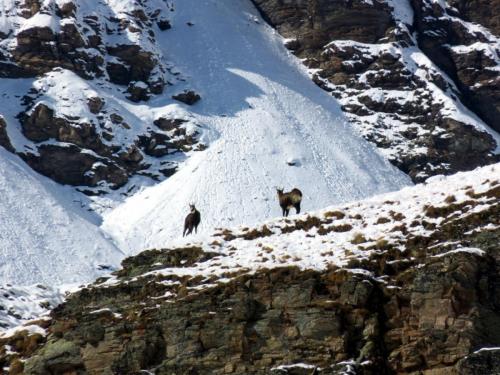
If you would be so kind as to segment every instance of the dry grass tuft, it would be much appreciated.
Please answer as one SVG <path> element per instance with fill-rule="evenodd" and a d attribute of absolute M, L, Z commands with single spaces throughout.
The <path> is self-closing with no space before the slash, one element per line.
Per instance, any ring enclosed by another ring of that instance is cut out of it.
<path fill-rule="evenodd" d="M 358 232 L 359 233 L 355 233 L 351 241 L 352 244 L 359 244 L 367 242 L 367 240 L 366 238 L 363 234 Z"/>

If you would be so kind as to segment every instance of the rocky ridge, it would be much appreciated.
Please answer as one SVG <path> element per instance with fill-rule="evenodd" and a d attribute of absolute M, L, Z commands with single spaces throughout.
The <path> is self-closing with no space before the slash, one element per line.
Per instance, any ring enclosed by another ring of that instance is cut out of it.
<path fill-rule="evenodd" d="M 498 115 L 499 55 L 500 47 L 497 15 L 500 3 L 496 1 L 474 3 L 459 1 L 408 0 L 402 1 L 330 1 L 322 0 L 306 1 L 252 0 L 262 14 L 287 40 L 287 45 L 309 68 L 313 80 L 339 100 L 345 113 L 364 138 L 375 144 L 392 162 L 418 182 L 432 175 L 471 169 L 494 161 L 499 157 L 494 155 L 499 139 L 493 129 L 499 131 Z"/>
<path fill-rule="evenodd" d="M 181 91 L 186 80 L 163 56 L 156 39 L 170 27 L 169 16 L 174 6 L 166 1 L 130 2 L 101 1 L 92 6 L 76 1 L 42 1 L 4 2 L 0 34 L 0 76 L 6 85 L 2 93 L 3 99 L 7 104 L 2 120 L 0 144 L 8 149 L 17 153 L 34 169 L 60 183 L 81 186 L 81 190 L 91 194 L 103 192 L 123 186 L 136 174 L 159 180 L 174 173 L 178 163 L 191 151 L 203 147 L 199 142 L 200 126 L 192 116 L 177 105 L 162 111 L 141 111 L 137 106 L 164 92 L 167 87 L 178 84 Z"/>
<path fill-rule="evenodd" d="M 51 313 L 51 320 L 38 322 L 0 337 L 0 365 L 14 374 L 137 374 L 145 371 L 157 374 L 380 374 L 390 373 L 461 374 L 494 373 L 499 371 L 500 303 L 496 291 L 500 285 L 500 204 L 499 164 L 450 177 L 430 179 L 429 183 L 367 200 L 286 219 L 271 221 L 254 228 L 220 229 L 201 243 L 186 243 L 184 247 L 147 251 L 125 260 L 121 269 L 72 295 Z"/>

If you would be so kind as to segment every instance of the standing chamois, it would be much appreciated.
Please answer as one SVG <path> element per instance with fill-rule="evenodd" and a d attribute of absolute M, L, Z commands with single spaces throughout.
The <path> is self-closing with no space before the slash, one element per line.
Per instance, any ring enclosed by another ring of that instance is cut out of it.
<path fill-rule="evenodd" d="M 201 217 L 200 213 L 196 208 L 194 204 L 189 204 L 190 209 L 190 213 L 186 216 L 185 220 L 184 227 L 183 237 L 192 233 L 193 229 L 195 229 L 195 233 L 197 233 L 197 228 L 200 223 L 201 219 Z"/>
<path fill-rule="evenodd" d="M 286 218 L 288 215 L 291 207 L 295 207 L 297 215 L 300 213 L 300 205 L 302 197 L 302 193 L 299 189 L 295 188 L 290 191 L 291 192 L 284 193 L 282 188 L 276 188 L 279 200 L 280 207 L 282 208 L 283 214 Z"/>

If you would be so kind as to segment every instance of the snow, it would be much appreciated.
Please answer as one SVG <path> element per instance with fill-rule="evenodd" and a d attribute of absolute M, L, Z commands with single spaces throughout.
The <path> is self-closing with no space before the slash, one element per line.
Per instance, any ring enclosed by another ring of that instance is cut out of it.
<path fill-rule="evenodd" d="M 395 19 L 399 24 L 400 28 L 406 25 L 410 26 L 413 25 L 414 12 L 410 0 L 384 0 L 393 10 L 393 14 Z"/>
<path fill-rule="evenodd" d="M 0 266 L 1 282 L 22 285 L 41 283 L 52 285 L 67 283 L 90 281 L 104 273 L 98 269 L 99 265 L 118 266 L 123 256 L 122 252 L 112 245 L 98 227 L 99 219 L 81 209 L 81 205 L 73 199 L 84 199 L 72 190 L 58 185 L 50 180 L 35 173 L 21 160 L 0 147 L 0 218 Z"/>
<path fill-rule="evenodd" d="M 500 347 L 486 347 L 479 349 L 472 353 L 474 354 L 486 351 L 500 351 Z"/>
<path fill-rule="evenodd" d="M 161 42 L 164 53 L 197 86 L 193 88 L 203 99 L 190 109 L 204 129 L 209 149 L 192 156 L 176 174 L 164 182 L 138 193 L 110 212 L 104 214 L 103 228 L 121 249 L 131 254 L 145 248 L 162 247 L 180 236 L 188 202 L 195 202 L 202 215 L 201 232 L 206 233 L 218 226 L 256 223 L 280 214 L 273 186 L 298 187 L 304 192 L 303 206 L 306 210 L 317 209 L 326 205 L 360 199 L 374 194 L 395 190 L 410 184 L 409 179 L 390 165 L 371 145 L 364 141 L 352 130 L 335 100 L 313 84 L 301 64 L 283 46 L 283 41 L 265 22 L 255 23 L 253 19 L 260 16 L 248 2 L 191 0 L 178 3 L 172 21 L 177 26 L 164 35 Z M 290 158 L 300 160 L 300 166 L 288 166 Z M 194 23 L 193 27 L 183 27 L 188 21 Z M 163 98 L 152 99 L 152 106 Z"/>
<path fill-rule="evenodd" d="M 54 34 L 58 32 L 59 27 L 59 23 L 58 23 L 53 15 L 38 13 L 32 17 L 27 20 L 19 30 L 21 32 L 33 28 L 47 28 L 51 29 Z"/>
<path fill-rule="evenodd" d="M 281 365 L 271 368 L 271 371 L 276 370 L 287 370 L 296 368 L 307 369 L 317 369 L 317 368 L 317 366 L 304 363 L 295 363 L 297 364 L 285 365 Z M 318 370 L 322 370 L 320 369 L 318 369 Z"/>
<path fill-rule="evenodd" d="M 477 255 L 481 256 L 485 255 L 485 252 L 483 250 L 476 248 L 459 248 L 454 250 L 439 254 L 434 256 L 435 257 L 442 257 L 447 256 L 451 254 L 462 253 L 468 253 Z"/>
<path fill-rule="evenodd" d="M 13 336 L 14 334 L 18 332 L 25 331 L 29 333 L 30 334 L 39 334 L 43 336 L 47 334 L 44 329 L 37 325 L 25 325 L 27 326 L 23 326 L 15 327 L 0 333 L 0 338 Z"/>
<path fill-rule="evenodd" d="M 201 290 L 217 284 L 230 282 L 233 277 L 246 273 L 250 274 L 263 269 L 271 269 L 285 266 L 322 271 L 333 266 L 343 268 L 354 259 L 363 259 L 380 252 L 389 245 L 396 249 L 405 250 L 406 239 L 418 236 L 433 237 L 432 223 L 438 226 L 445 218 L 425 214 L 429 207 L 439 208 L 450 205 L 448 198 L 453 195 L 453 203 L 462 208 L 446 216 L 447 222 L 473 214 L 471 207 L 481 203 L 489 207 L 500 204 L 494 196 L 473 197 L 496 188 L 500 185 L 500 163 L 493 165 L 462 173 L 427 183 L 405 188 L 399 191 L 379 195 L 360 201 L 325 208 L 289 218 L 267 220 L 254 227 L 219 228 L 215 232 L 168 243 L 168 248 L 200 247 L 203 251 L 219 254 L 212 258 L 189 266 L 160 268 L 146 273 L 142 277 L 154 275 L 201 278 L 201 282 L 192 290 Z M 428 245 L 428 257 L 455 256 L 460 253 L 466 253 L 481 257 L 486 253 L 480 248 L 462 247 L 461 243 L 437 241 Z M 303 226 L 294 226 L 298 221 L 311 222 L 316 219 L 320 224 L 305 230 Z M 348 271 L 358 274 L 374 277 L 368 270 L 355 268 Z M 114 276 L 101 285 L 105 287 L 120 282 Z M 174 299 L 176 294 L 165 294 L 164 299 Z M 467 205 L 460 204 L 469 201 Z"/>

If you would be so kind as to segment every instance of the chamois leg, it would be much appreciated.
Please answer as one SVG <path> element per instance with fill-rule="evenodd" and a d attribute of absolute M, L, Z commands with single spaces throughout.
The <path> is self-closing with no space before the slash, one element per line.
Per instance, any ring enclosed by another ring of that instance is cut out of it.
<path fill-rule="evenodd" d="M 296 204 L 295 205 L 296 213 L 299 214 L 301 209 L 300 206 L 300 202 Z"/>

